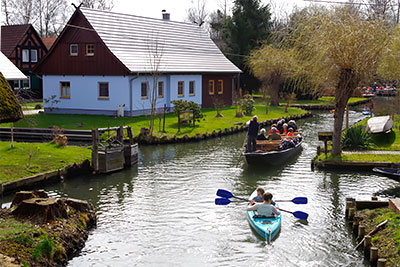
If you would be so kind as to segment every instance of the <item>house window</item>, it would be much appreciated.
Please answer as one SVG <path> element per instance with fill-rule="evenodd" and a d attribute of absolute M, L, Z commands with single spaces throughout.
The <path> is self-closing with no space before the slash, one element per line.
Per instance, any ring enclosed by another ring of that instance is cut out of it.
<path fill-rule="evenodd" d="M 31 62 L 35 62 L 34 63 L 38 62 L 38 51 L 35 49 L 33 49 L 29 52 L 31 52 L 30 56 Z"/>
<path fill-rule="evenodd" d="M 148 97 L 148 83 L 146 82 L 142 82 L 141 85 L 141 98 L 143 99 L 147 99 Z"/>
<path fill-rule="evenodd" d="M 209 80 L 209 93 L 210 95 L 214 95 L 215 89 L 215 87 L 214 80 Z"/>
<path fill-rule="evenodd" d="M 94 56 L 95 51 L 95 47 L 94 44 L 86 44 L 86 56 Z"/>
<path fill-rule="evenodd" d="M 107 82 L 99 82 L 98 85 L 98 99 L 109 99 L 109 83 Z"/>
<path fill-rule="evenodd" d="M 178 95 L 179 97 L 183 97 L 184 95 L 184 82 L 182 81 L 178 81 Z"/>
<path fill-rule="evenodd" d="M 70 56 L 78 56 L 78 44 L 71 44 L 70 47 Z"/>
<path fill-rule="evenodd" d="M 218 94 L 223 94 L 223 80 L 218 80 L 217 86 L 217 90 Z"/>
<path fill-rule="evenodd" d="M 24 89 L 30 89 L 30 78 L 28 75 L 28 79 L 24 80 L 21 80 L 21 87 L 19 88 Z"/>
<path fill-rule="evenodd" d="M 18 80 L 10 80 L 9 82 L 11 87 L 13 88 L 11 89 L 19 89 L 20 87 L 20 81 Z"/>
<path fill-rule="evenodd" d="M 194 96 L 195 94 L 195 81 L 190 81 L 189 84 L 189 96 Z"/>
<path fill-rule="evenodd" d="M 29 62 L 29 50 L 27 49 L 23 49 L 22 52 L 22 62 Z"/>
<path fill-rule="evenodd" d="M 163 98 L 164 96 L 164 83 L 165 82 L 162 81 L 158 82 L 158 96 L 159 98 Z"/>
<path fill-rule="evenodd" d="M 70 82 L 60 82 L 60 97 L 63 98 L 70 98 Z"/>

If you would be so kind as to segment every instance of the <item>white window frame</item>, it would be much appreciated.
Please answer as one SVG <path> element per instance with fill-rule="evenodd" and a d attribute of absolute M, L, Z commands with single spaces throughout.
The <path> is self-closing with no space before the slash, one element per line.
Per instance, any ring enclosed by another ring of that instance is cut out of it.
<path fill-rule="evenodd" d="M 31 62 L 36 63 L 38 62 L 38 50 L 36 49 L 31 49 L 30 52 L 30 56 Z M 33 56 L 34 55 L 36 56 Z"/>
<path fill-rule="evenodd" d="M 20 80 L 20 89 L 24 89 L 26 90 L 31 88 L 31 84 L 30 77 L 29 75 L 27 80 Z M 25 81 L 29 82 L 28 83 L 28 87 L 25 87 L 23 86 Z"/>
<path fill-rule="evenodd" d="M 30 54 L 29 49 L 22 49 L 22 62 L 24 63 L 28 63 L 29 61 L 29 57 L 30 55 L 29 56 L 29 52 Z"/>
<path fill-rule="evenodd" d="M 79 53 L 79 49 L 78 44 L 70 44 L 70 56 L 78 56 Z M 76 52 L 73 52 L 72 49 L 74 47 L 76 47 Z"/>

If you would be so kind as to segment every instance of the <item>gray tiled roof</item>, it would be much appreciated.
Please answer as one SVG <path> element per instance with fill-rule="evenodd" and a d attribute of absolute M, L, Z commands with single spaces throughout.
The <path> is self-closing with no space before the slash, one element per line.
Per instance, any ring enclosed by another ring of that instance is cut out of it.
<path fill-rule="evenodd" d="M 82 12 L 113 54 L 129 69 L 133 72 L 150 72 L 153 70 L 150 58 L 154 55 L 152 48 L 157 41 L 161 54 L 160 72 L 181 72 L 185 73 L 202 72 L 226 72 L 235 73 L 242 72 L 236 66 L 225 57 L 203 29 L 194 24 L 157 19 L 84 8 L 80 8 Z"/>

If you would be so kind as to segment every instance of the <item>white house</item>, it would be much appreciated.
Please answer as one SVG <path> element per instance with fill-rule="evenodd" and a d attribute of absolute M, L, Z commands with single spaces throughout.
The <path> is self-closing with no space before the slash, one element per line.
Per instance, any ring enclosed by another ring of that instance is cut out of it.
<path fill-rule="evenodd" d="M 169 13 L 163 13 L 163 19 L 156 19 L 78 7 L 44 59 L 33 70 L 43 78 L 43 98 L 58 100 L 56 104 L 49 102 L 44 104 L 45 112 L 85 114 L 116 114 L 118 105 L 124 105 L 125 115 L 140 115 L 148 112 L 150 108 L 150 100 L 154 88 L 156 93 L 157 107 L 172 107 L 171 101 L 180 99 L 197 102 L 203 107 L 211 107 L 214 99 L 219 98 L 227 105 L 232 105 L 233 91 L 238 89 L 240 70 L 224 56 L 205 31 L 195 24 L 169 21 Z"/>

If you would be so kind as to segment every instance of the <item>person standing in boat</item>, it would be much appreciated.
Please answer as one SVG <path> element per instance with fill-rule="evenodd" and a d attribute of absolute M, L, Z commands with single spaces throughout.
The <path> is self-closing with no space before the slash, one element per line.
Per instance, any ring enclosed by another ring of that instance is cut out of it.
<path fill-rule="evenodd" d="M 260 131 L 260 133 L 257 137 L 256 140 L 267 140 L 266 136 L 265 135 L 266 131 L 263 127 Z"/>
<path fill-rule="evenodd" d="M 257 121 L 258 117 L 257 116 L 253 116 L 252 120 L 250 122 L 248 129 L 248 137 L 247 148 L 248 152 L 252 152 L 256 150 L 256 140 L 258 133 L 259 128 L 259 124 Z"/>
<path fill-rule="evenodd" d="M 269 217 L 275 215 L 280 215 L 280 213 L 278 209 L 273 205 L 272 204 L 272 194 L 268 192 L 265 192 L 263 196 L 263 203 L 257 203 L 251 206 L 250 204 L 247 208 L 247 211 L 257 211 L 257 215 L 259 215 Z"/>

